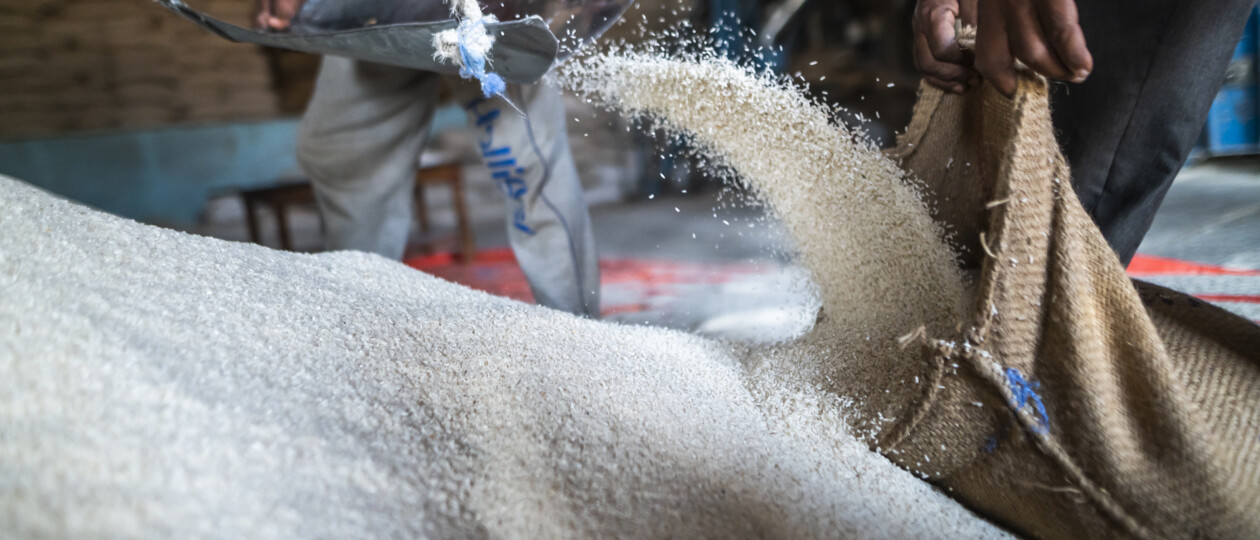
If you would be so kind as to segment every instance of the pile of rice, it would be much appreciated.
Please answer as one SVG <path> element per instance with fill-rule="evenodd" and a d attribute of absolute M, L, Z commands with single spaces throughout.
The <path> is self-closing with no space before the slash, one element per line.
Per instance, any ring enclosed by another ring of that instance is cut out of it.
<path fill-rule="evenodd" d="M 632 114 L 647 111 L 695 134 L 765 198 L 796 237 L 799 251 L 822 289 L 825 322 L 802 341 L 766 348 L 718 342 L 674 331 L 597 322 L 480 293 L 369 254 L 293 254 L 149 227 L 61 201 L 15 180 L 0 178 L 0 521 L 16 537 L 247 537 L 256 538 L 425 536 L 590 537 L 997 537 L 1005 534 L 870 450 L 849 425 L 860 411 L 895 414 L 895 394 L 913 386 L 894 338 L 917 326 L 949 324 L 964 295 L 949 254 L 921 204 L 893 166 L 838 128 L 792 91 L 723 63 L 639 58 L 623 54 L 585 61 L 579 90 Z"/>

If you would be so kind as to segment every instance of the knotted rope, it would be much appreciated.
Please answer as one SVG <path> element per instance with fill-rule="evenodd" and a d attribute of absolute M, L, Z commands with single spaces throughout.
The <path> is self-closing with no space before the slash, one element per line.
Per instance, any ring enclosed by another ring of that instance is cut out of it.
<path fill-rule="evenodd" d="M 483 96 L 488 98 L 495 95 L 505 98 L 506 83 L 497 73 L 487 72 L 487 56 L 494 43 L 494 38 L 486 28 L 486 24 L 498 21 L 493 15 L 483 15 L 480 7 L 476 0 L 452 0 L 452 12 L 460 21 L 457 28 L 444 31 L 434 35 L 435 59 L 453 62 L 460 67 L 460 76 L 466 79 L 475 78 L 479 80 Z"/>

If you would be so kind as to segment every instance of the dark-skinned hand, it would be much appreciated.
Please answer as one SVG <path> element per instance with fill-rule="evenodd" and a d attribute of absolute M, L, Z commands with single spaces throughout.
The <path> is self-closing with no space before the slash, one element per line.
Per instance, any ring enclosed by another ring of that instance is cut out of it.
<path fill-rule="evenodd" d="M 960 92 L 977 83 L 976 73 L 1004 94 L 1011 95 L 1015 90 L 1017 61 L 1048 78 L 1078 82 L 1085 80 L 1093 69 L 1093 61 L 1079 24 L 1075 0 L 918 0 L 914 19 L 916 64 L 929 83 L 949 91 Z M 974 60 L 958 48 L 953 25 L 956 19 L 966 25 L 975 24 L 977 31 Z"/>
<path fill-rule="evenodd" d="M 955 29 L 955 22 L 960 20 L 963 26 L 973 26 L 977 24 L 975 0 L 918 0 L 912 20 L 914 40 L 913 49 L 916 68 L 923 74 L 927 82 L 942 89 L 959 93 L 980 82 L 980 74 L 973 68 L 971 55 L 959 47 Z"/>

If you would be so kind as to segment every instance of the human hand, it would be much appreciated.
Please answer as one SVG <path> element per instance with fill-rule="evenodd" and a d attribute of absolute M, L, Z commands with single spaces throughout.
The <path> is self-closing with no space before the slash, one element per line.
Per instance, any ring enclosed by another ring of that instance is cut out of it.
<path fill-rule="evenodd" d="M 913 48 L 915 64 L 928 83 L 945 90 L 960 93 L 966 89 L 979 83 L 981 79 L 973 67 L 971 55 L 959 47 L 955 28 L 957 20 L 966 26 L 976 26 L 976 0 L 917 0 L 912 21 L 914 40 Z"/>
<path fill-rule="evenodd" d="M 258 10 L 255 19 L 255 27 L 264 30 L 287 30 L 292 20 L 301 7 L 305 0 L 258 0 Z"/>
<path fill-rule="evenodd" d="M 1092 71 L 1093 62 L 1079 24 L 1075 0 L 979 0 L 975 57 L 975 69 L 991 84 L 1004 94 L 1012 95 L 1016 86 L 1015 64 L 1018 60 L 1034 71 L 1051 78 L 1076 82 L 1083 82 Z"/>

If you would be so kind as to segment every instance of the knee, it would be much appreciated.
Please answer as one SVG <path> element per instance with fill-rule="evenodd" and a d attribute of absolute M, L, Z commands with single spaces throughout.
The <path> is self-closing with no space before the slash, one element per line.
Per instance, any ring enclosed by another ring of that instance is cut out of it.
<path fill-rule="evenodd" d="M 319 151 L 319 145 L 318 137 L 310 127 L 305 118 L 298 128 L 296 147 L 296 154 L 299 163 L 305 171 L 310 167 L 320 165 L 321 161 L 320 157 L 325 157 L 327 153 Z"/>
<path fill-rule="evenodd" d="M 299 128 L 296 146 L 296 158 L 301 169 L 312 181 L 323 182 L 343 176 L 342 171 L 346 168 L 344 152 L 338 151 L 336 143 L 325 136 L 321 136 L 318 130 L 313 128 L 304 120 Z"/>

